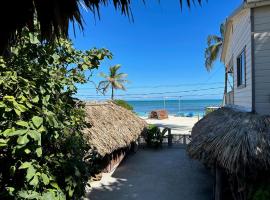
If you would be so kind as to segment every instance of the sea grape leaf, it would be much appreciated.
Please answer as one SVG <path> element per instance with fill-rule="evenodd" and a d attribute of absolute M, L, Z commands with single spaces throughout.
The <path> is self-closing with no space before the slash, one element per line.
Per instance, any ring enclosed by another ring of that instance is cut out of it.
<path fill-rule="evenodd" d="M 37 186 L 39 182 L 38 178 L 39 177 L 35 175 L 33 179 L 31 180 L 29 184 L 35 186 Z"/>
<path fill-rule="evenodd" d="M 17 143 L 21 145 L 24 145 L 28 143 L 29 142 L 29 138 L 28 140 L 27 135 L 22 135 L 24 136 L 19 136 L 17 140 Z"/>
<path fill-rule="evenodd" d="M 45 185 L 47 185 L 51 182 L 50 181 L 47 175 L 43 173 L 41 175 L 42 180 Z"/>
<path fill-rule="evenodd" d="M 39 97 L 37 96 L 32 99 L 32 100 L 34 103 L 38 103 L 39 99 Z"/>
<path fill-rule="evenodd" d="M 36 116 L 35 115 L 32 119 L 33 125 L 34 123 L 35 128 L 39 128 L 41 126 L 43 122 L 43 118 Z"/>
<path fill-rule="evenodd" d="M 8 135 L 8 137 L 20 135 L 25 135 L 23 134 L 27 133 L 28 130 L 26 129 L 21 129 L 14 131 L 11 129 L 7 129 L 7 130 L 3 132 L 3 134 L 6 138 Z"/>
<path fill-rule="evenodd" d="M 30 162 L 26 162 L 22 163 L 22 165 L 18 168 L 21 169 L 26 169 L 32 166 L 32 163 Z"/>
<path fill-rule="evenodd" d="M 16 124 L 20 126 L 28 128 L 29 126 L 27 122 L 23 121 L 17 121 Z"/>
<path fill-rule="evenodd" d="M 36 173 L 36 170 L 32 165 L 27 168 L 27 172 L 26 177 L 27 181 L 29 181 L 34 177 Z"/>

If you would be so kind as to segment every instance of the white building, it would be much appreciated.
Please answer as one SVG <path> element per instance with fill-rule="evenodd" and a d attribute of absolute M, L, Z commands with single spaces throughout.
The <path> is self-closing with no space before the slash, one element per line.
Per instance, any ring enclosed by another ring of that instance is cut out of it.
<path fill-rule="evenodd" d="M 231 91 L 227 93 L 225 100 L 226 104 L 237 108 L 243 111 L 254 112 L 261 114 L 270 114 L 270 0 L 246 0 L 227 20 L 225 26 L 225 31 L 223 49 L 221 59 L 225 64 L 228 73 L 232 75 L 233 83 L 233 87 Z"/>

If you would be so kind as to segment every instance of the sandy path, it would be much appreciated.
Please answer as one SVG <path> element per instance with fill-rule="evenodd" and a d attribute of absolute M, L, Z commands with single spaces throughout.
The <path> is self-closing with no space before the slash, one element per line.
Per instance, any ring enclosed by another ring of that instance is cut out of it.
<path fill-rule="evenodd" d="M 188 158 L 184 149 L 180 149 L 175 147 L 170 149 L 166 148 L 157 151 L 153 150 L 142 149 L 134 155 L 129 156 L 118 168 L 111 177 L 105 177 L 100 185 L 96 185 L 88 195 L 87 199 L 94 200 L 207 200 L 212 199 L 212 177 L 206 169 L 199 163 Z"/>

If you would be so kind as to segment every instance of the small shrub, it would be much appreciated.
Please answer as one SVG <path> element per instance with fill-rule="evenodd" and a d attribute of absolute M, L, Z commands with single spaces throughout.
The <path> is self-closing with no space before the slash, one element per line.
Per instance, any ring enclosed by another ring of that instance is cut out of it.
<path fill-rule="evenodd" d="M 145 140 L 147 144 L 147 146 L 157 148 L 162 146 L 163 139 L 163 135 L 161 131 L 160 132 L 160 128 L 155 125 L 149 125 L 149 126 L 146 133 L 145 138 Z"/>
<path fill-rule="evenodd" d="M 132 106 L 125 101 L 123 100 L 114 100 L 113 102 L 117 105 L 127 109 L 128 110 L 133 111 L 134 109 Z"/>

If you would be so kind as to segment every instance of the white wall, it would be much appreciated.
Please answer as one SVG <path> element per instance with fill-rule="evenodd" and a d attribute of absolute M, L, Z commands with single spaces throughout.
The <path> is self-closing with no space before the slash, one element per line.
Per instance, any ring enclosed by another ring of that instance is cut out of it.
<path fill-rule="evenodd" d="M 225 63 L 229 63 L 231 59 L 233 59 L 234 73 L 234 105 L 241 110 L 250 112 L 252 109 L 252 77 L 251 64 L 252 66 L 251 57 L 251 14 L 250 9 L 246 9 L 232 19 L 233 26 L 232 31 L 230 34 L 228 47 L 225 60 Z M 237 88 L 237 59 L 238 55 L 242 52 L 246 46 L 246 87 L 242 88 Z"/>
<path fill-rule="evenodd" d="M 270 6 L 266 6 L 262 7 L 254 8 L 254 55 L 255 55 L 254 59 L 255 69 L 255 111 L 261 114 L 270 114 Z"/>

